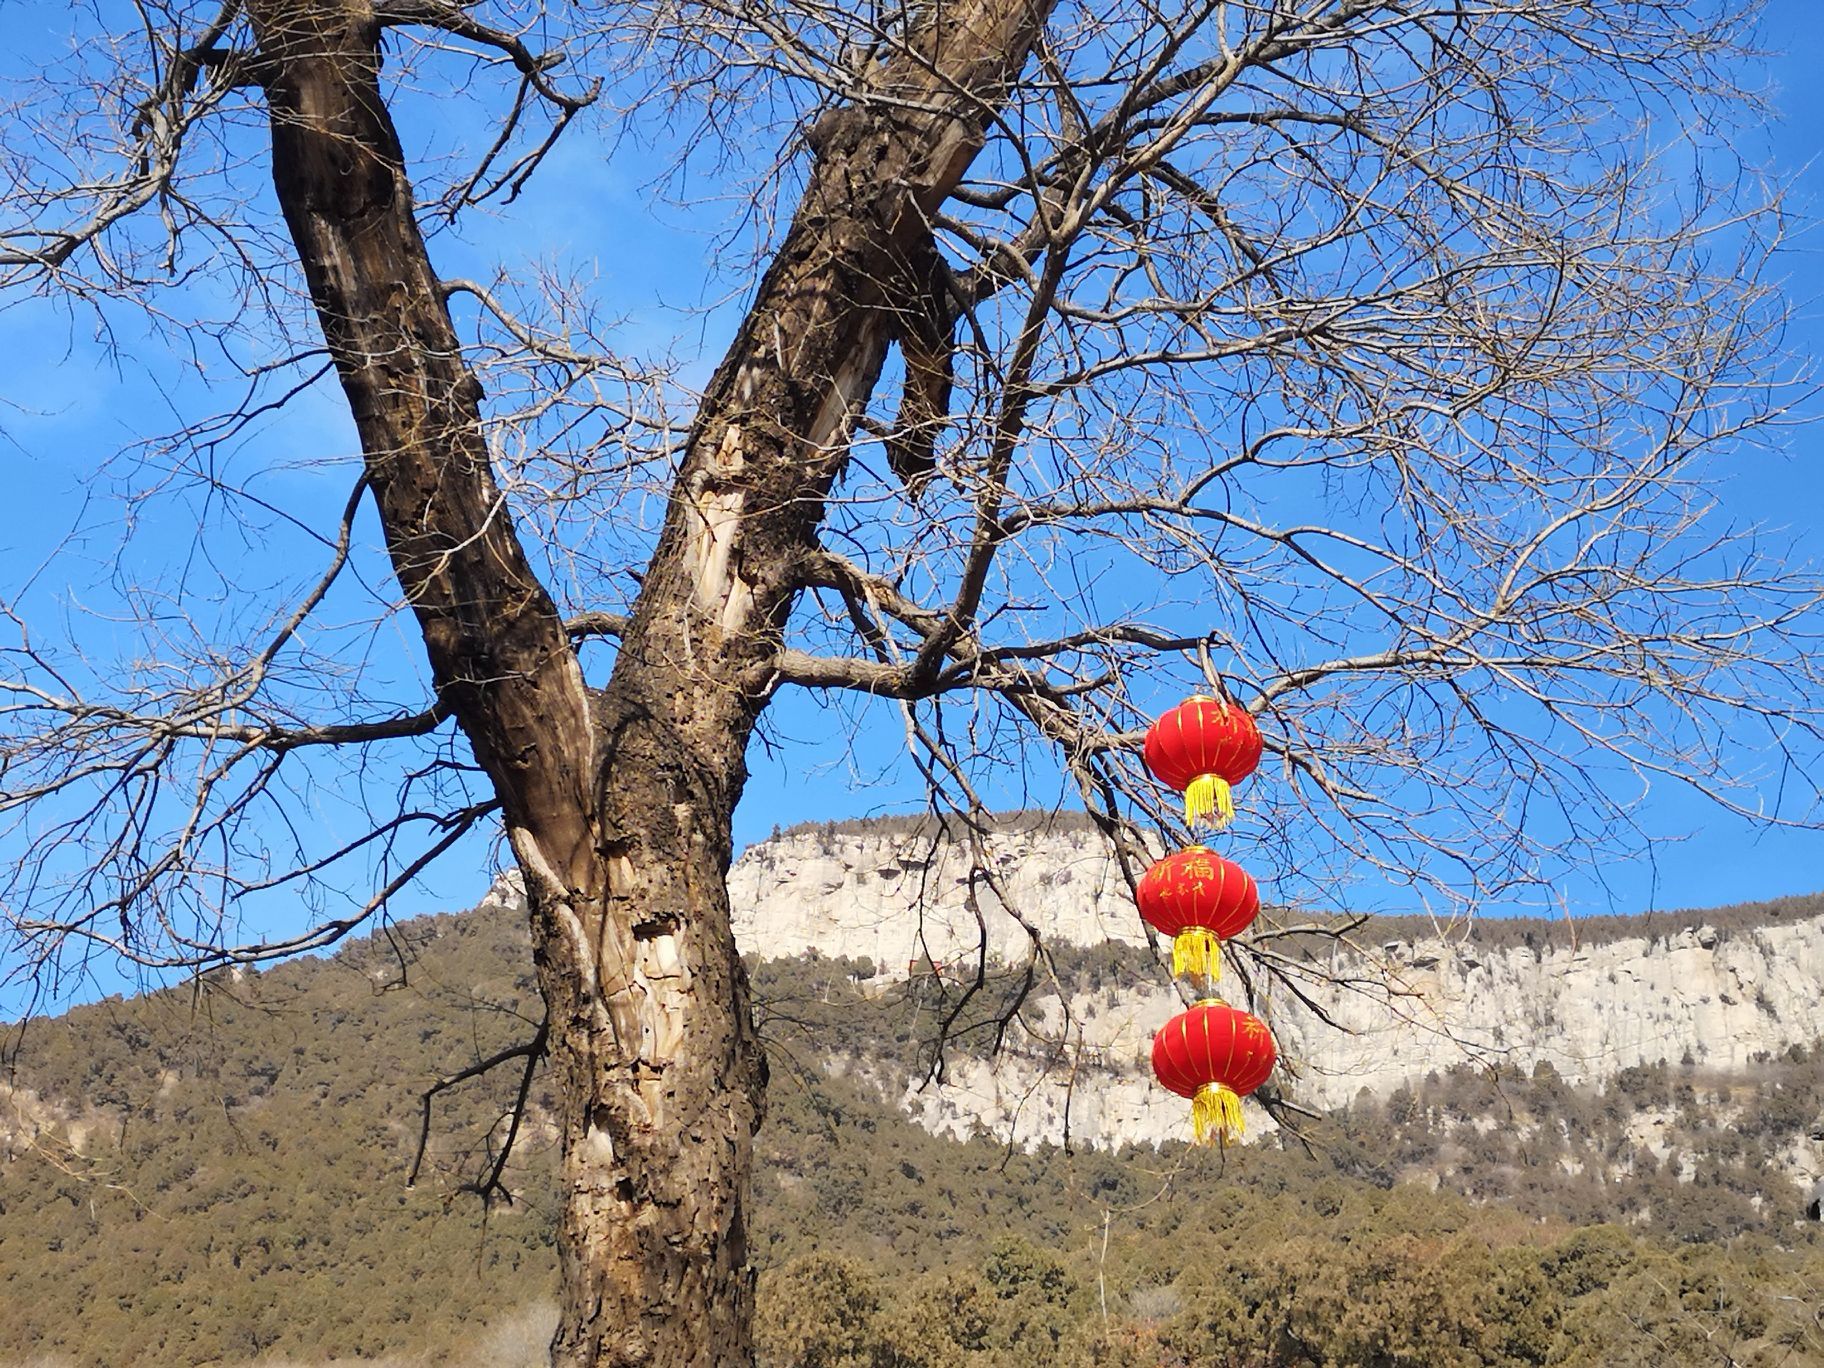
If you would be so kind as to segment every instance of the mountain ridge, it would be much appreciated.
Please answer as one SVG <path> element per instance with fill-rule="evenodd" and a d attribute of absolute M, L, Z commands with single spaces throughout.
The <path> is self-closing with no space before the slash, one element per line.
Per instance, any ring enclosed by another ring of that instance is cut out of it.
<path fill-rule="evenodd" d="M 1085 1143 L 1105 1079 L 1079 1066 L 1069 1146 L 995 1126 L 957 1087 L 991 1062 L 996 1020 L 1018 981 L 994 976 L 957 1022 L 941 1061 L 951 1089 L 918 1086 L 935 1068 L 931 1027 L 956 1005 L 960 984 L 942 976 L 891 977 L 849 958 L 807 954 L 750 962 L 775 1083 L 761 1135 L 751 1247 L 761 1271 L 760 1345 L 767 1368 L 802 1368 L 802 1334 L 868 1336 L 897 1368 L 1014 1368 L 1228 1361 L 1202 1310 L 1221 1287 L 1264 1289 L 1236 1323 L 1317 1315 L 1298 1289 L 1342 1281 L 1352 1304 L 1398 1337 L 1404 1297 L 1436 1302 L 1450 1335 L 1526 1310 L 1525 1345 L 1487 1348 L 1486 1364 L 1618 1364 L 1692 1325 L 1732 1337 L 1742 1363 L 1824 1364 L 1824 1342 L 1789 1312 L 1824 1283 L 1824 1241 L 1788 1171 L 1824 1101 L 1813 1047 L 1796 1045 L 1744 1072 L 1679 1060 L 1621 1069 L 1602 1089 L 1572 1086 L 1553 1067 L 1440 1068 L 1300 1123 L 1313 1149 L 1257 1123 L 1257 1143 L 1226 1153 L 1188 1150 L 1177 1098 L 1158 1111 L 1163 1143 Z M 334 954 L 87 1007 L 0 1038 L 9 1071 L 0 1094 L 0 1356 L 43 1367 L 295 1363 L 307 1358 L 499 1368 L 536 1362 L 556 1265 L 553 1101 L 541 1077 L 504 1180 L 512 1198 L 482 1206 L 468 1189 L 494 1156 L 517 1078 L 490 1076 L 438 1096 L 420 1181 L 407 1184 L 420 1134 L 420 1095 L 435 1080 L 526 1036 L 537 1019 L 523 917 L 506 887 L 474 911 L 406 920 Z M 1027 1013 L 1038 1033 L 1014 1042 L 1018 1069 L 1067 1001 L 1085 1026 L 1161 990 L 1158 961 L 1147 946 L 1060 944 Z M 934 1125 L 918 1108 L 947 1094 L 963 1124 Z M 1355 1364 L 1347 1344 L 1293 1362 Z M 1717 938 L 1721 947 L 1766 929 L 1743 923 Z M 847 1291 L 806 1302 L 806 1287 Z M 1361 1260 L 1376 1245 L 1408 1253 Z M 947 1339 L 952 1322 L 979 1338 Z"/>
<path fill-rule="evenodd" d="M 1628 1067 L 1683 1060 L 1736 1069 L 1824 1035 L 1824 894 L 1690 913 L 1528 923 L 1488 919 L 1445 925 L 1418 918 L 1366 918 L 1340 941 L 1319 934 L 1285 937 L 1286 927 L 1325 923 L 1267 908 L 1258 927 L 1267 933 L 1228 982 L 1253 971 L 1239 995 L 1270 1022 L 1292 1075 L 1294 1099 L 1322 1110 L 1344 1105 L 1363 1089 L 1381 1097 L 1439 1067 L 1509 1063 L 1525 1072 L 1545 1060 L 1571 1083 L 1599 1085 Z M 806 827 L 748 848 L 729 876 L 736 935 L 745 952 L 765 958 L 811 954 L 859 961 L 877 977 L 895 981 L 939 963 L 1021 964 L 1030 956 L 1032 927 L 1049 946 L 1121 946 L 1158 960 L 1119 867 L 1102 839 L 1082 823 L 1033 817 L 996 831 L 983 847 L 994 880 L 980 878 L 963 846 L 898 822 Z M 905 1101 L 926 1124 L 961 1132 L 979 1120 L 1025 1143 L 1160 1141 L 1177 1132 L 1177 1109 L 1152 1086 L 1144 1063 L 1152 1034 L 1179 1006 L 1161 969 L 1099 997 L 1039 996 L 998 1062 L 975 1061 L 956 1073 L 950 1096 L 910 1087 Z M 1095 1115 L 1069 1117 L 1085 1097 Z"/>

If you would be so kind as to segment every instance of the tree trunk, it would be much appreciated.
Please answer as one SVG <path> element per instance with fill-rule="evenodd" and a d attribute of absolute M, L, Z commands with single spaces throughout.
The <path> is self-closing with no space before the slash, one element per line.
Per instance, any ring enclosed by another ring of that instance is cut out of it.
<path fill-rule="evenodd" d="M 604 763 L 600 805 L 606 904 L 596 916 L 579 917 L 547 891 L 533 897 L 536 956 L 548 1006 L 563 1131 L 562 1314 L 552 1360 L 559 1365 L 635 1364 L 722 1365 L 746 1362 L 753 1286 L 746 1245 L 746 1206 L 754 1132 L 759 1122 L 766 1067 L 752 1025 L 747 981 L 732 939 L 726 880 L 731 854 L 730 817 L 744 777 L 745 711 L 678 674 L 630 669 L 597 699 Z"/>
<path fill-rule="evenodd" d="M 819 155 L 804 201 L 696 418 L 661 535 L 605 692 L 590 694 L 552 600 L 531 569 L 489 467 L 476 378 L 467 370 L 416 220 L 401 149 L 379 86 L 378 20 L 359 0 L 251 0 L 270 112 L 275 188 L 358 428 L 393 567 L 422 630 L 436 685 L 494 785 L 529 895 L 536 962 L 548 1010 L 563 1136 L 562 1317 L 552 1350 L 558 1365 L 715 1366 L 748 1362 L 752 1295 L 744 1208 L 766 1074 L 726 903 L 731 817 L 746 779 L 745 754 L 797 590 L 796 577 L 894 335 L 909 263 L 930 258 L 930 219 L 981 146 L 988 116 L 1021 66 L 1049 4 L 980 0 L 942 9 L 875 78 L 881 109 L 844 111 L 819 131 Z"/>
<path fill-rule="evenodd" d="M 395 572 L 424 634 L 439 697 L 451 707 L 498 792 L 515 854 L 525 874 L 562 1113 L 566 1205 L 560 1233 L 566 1313 L 553 1350 L 558 1363 L 716 1365 L 745 1361 L 751 1305 L 744 1204 L 764 1075 L 725 899 L 731 825 L 755 706 L 741 694 L 667 671 L 623 666 L 608 693 L 590 698 L 555 607 L 528 564 L 488 465 L 477 382 L 466 368 L 417 224 L 399 145 L 378 86 L 377 32 L 358 6 L 269 0 L 249 8 L 267 66 L 275 186 L 358 429 Z"/>

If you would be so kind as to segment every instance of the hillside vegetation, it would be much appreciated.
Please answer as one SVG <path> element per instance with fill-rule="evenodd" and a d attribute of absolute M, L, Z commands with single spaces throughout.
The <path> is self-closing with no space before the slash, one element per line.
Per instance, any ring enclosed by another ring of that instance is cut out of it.
<path fill-rule="evenodd" d="M 944 1141 L 910 1125 L 889 1100 L 929 1066 L 928 1043 L 954 986 L 930 979 L 880 992 L 852 963 L 814 958 L 753 966 L 775 1072 L 753 1226 L 764 1362 L 777 1368 L 1000 1368 L 1013 1365 L 1123 1365 L 1824 1364 L 1824 1245 L 1777 1161 L 1824 1111 L 1824 1071 L 1803 1047 L 1744 1076 L 1713 1075 L 1681 1060 L 1631 1071 L 1601 1096 L 1537 1076 L 1446 1073 L 1312 1124 L 1309 1150 L 1286 1137 L 1225 1153 L 1131 1148 L 1121 1153 L 1012 1152 L 993 1136 Z M 438 1097 L 424 1173 L 408 1188 L 425 1086 L 530 1035 L 536 1015 L 522 928 L 500 912 L 419 919 L 325 959 L 130 1000 L 111 1000 L 5 1034 L 8 1092 L 0 1096 L 0 1362 L 169 1366 L 386 1359 L 399 1363 L 535 1363 L 554 1278 L 552 1131 L 538 1082 L 500 1195 L 486 1206 L 466 1186 L 488 1171 L 518 1079 L 510 1066 Z M 1098 987 L 1157 972 L 1144 953 L 1112 947 L 1060 954 L 1065 986 Z M 979 998 L 953 1048 L 988 1050 L 997 996 Z"/>

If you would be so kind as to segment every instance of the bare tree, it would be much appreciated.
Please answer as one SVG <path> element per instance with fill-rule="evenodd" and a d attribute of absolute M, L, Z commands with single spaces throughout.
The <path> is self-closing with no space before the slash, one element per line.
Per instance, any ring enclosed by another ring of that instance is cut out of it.
<path fill-rule="evenodd" d="M 564 1148 L 560 1364 L 724 1364 L 748 1357 L 747 1182 L 765 1082 L 724 883 L 750 740 L 781 690 L 812 690 L 853 719 L 894 707 L 936 806 L 981 824 L 997 772 L 1047 754 L 1130 862 L 1171 817 L 1132 759 L 1145 714 L 1200 681 L 1205 651 L 1269 737 L 1250 833 L 1336 857 L 1454 910 L 1629 846 L 1639 792 L 1662 780 L 1692 785 L 1757 822 L 1815 819 L 1820 581 L 1756 533 L 1712 516 L 1709 473 L 1780 422 L 1777 204 L 1723 154 L 1731 123 L 1761 112 L 1741 84 L 1747 7 L 1699 0 L 1219 0 L 1074 6 L 1019 0 L 897 6 L 448 3 L 444 0 L 139 0 L 78 21 L 76 46 L 11 93 L 0 264 L 11 299 L 49 298 L 109 329 L 134 316 L 189 412 L 114 462 L 137 517 L 174 508 L 210 539 L 312 537 L 321 564 L 299 579 L 286 559 L 256 583 L 191 560 L 162 577 L 121 541 L 116 589 L 124 624 L 10 608 L 0 743 L 12 972 L 48 985 L 98 952 L 164 971 L 254 961 L 333 943 L 474 831 L 503 830 L 526 883 Z M 618 353 L 585 288 L 530 263 L 491 282 L 440 277 L 425 234 L 510 204 L 569 130 L 594 125 L 662 141 L 688 194 L 704 157 L 754 167 L 746 311 L 715 373 L 693 394 L 662 359 Z M 239 472 L 260 422 L 335 376 L 360 440 L 338 525 L 307 527 Z M 471 159 L 410 166 L 393 115 L 400 101 L 489 121 Z M 404 697 L 374 644 L 401 620 L 422 640 L 428 691 Z M 375 810 L 359 838 L 325 837 L 308 815 L 327 792 Z M 256 922 L 275 890 L 304 893 L 317 920 L 277 936 Z M 377 515 L 392 592 L 360 528 Z M 1270 939 L 1243 969 L 1276 969 Z"/>

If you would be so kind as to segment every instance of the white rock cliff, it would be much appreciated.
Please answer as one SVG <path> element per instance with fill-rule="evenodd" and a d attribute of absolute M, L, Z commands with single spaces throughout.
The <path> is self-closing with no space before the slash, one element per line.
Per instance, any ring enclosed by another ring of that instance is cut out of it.
<path fill-rule="evenodd" d="M 1722 934 L 1709 927 L 1658 922 L 1670 936 L 1484 950 L 1459 937 L 1390 942 L 1373 951 L 1343 949 L 1313 965 L 1304 988 L 1342 1030 L 1326 1024 L 1289 992 L 1272 993 L 1254 1007 L 1270 1022 L 1288 1068 L 1284 1090 L 1305 1106 L 1327 1108 L 1469 1061 L 1512 1063 L 1524 1070 L 1545 1059 L 1570 1083 L 1599 1084 L 1629 1065 L 1692 1059 L 1717 1068 L 1745 1067 L 1761 1056 L 1824 1036 L 1824 916 Z M 1145 943 L 1146 935 L 1110 854 L 1090 831 L 1003 834 L 989 848 L 1016 917 L 978 879 L 971 898 L 966 861 L 956 848 L 911 838 L 840 829 L 798 831 L 749 848 L 730 872 L 736 934 L 745 952 L 769 958 L 808 952 L 872 959 L 882 973 L 904 975 L 916 961 L 973 962 L 984 936 L 991 958 L 1013 961 L 1026 953 L 1029 925 L 1056 944 Z M 1028 1035 L 994 1065 L 958 1059 L 944 1088 L 907 1087 L 906 1107 L 933 1130 L 963 1133 L 978 1125 L 1027 1145 L 1044 1141 L 1107 1145 L 1182 1136 L 1185 1107 L 1152 1083 L 1145 1062 L 1153 1031 L 1179 1007 L 1164 982 L 1154 989 L 1073 1001 L 1068 1016 L 1054 995 L 1027 1013 Z M 1341 980 L 1385 987 L 1344 989 Z"/>

